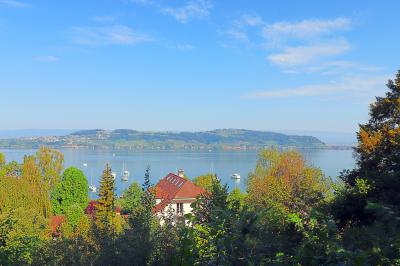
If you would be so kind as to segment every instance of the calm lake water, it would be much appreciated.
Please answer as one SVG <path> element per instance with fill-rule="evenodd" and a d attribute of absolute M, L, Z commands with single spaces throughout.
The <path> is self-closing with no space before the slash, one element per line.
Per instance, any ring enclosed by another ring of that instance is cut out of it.
<path fill-rule="evenodd" d="M 62 149 L 65 157 L 65 167 L 71 166 L 75 166 L 83 170 L 89 181 L 99 186 L 100 177 L 106 163 L 110 164 L 113 171 L 117 173 L 117 193 L 118 195 L 134 181 L 142 183 L 145 170 L 148 164 L 151 168 L 151 179 L 154 184 L 161 178 L 172 172 L 176 173 L 178 169 L 184 169 L 187 176 L 191 178 L 211 171 L 217 174 L 223 182 L 227 183 L 231 189 L 237 187 L 245 191 L 248 173 L 254 169 L 257 159 L 257 151 L 216 151 L 211 152 L 187 151 L 124 151 L 90 150 Z M 307 150 L 302 152 L 309 164 L 321 168 L 325 174 L 335 179 L 343 169 L 349 169 L 353 168 L 355 162 L 352 150 Z M 10 150 L 4 149 L 1 150 L 6 156 L 7 161 L 15 160 L 21 162 L 24 155 L 34 154 L 37 150 Z M 124 167 L 130 172 L 130 177 L 128 182 L 122 182 L 120 178 Z M 240 173 L 242 179 L 238 180 L 233 180 L 229 177 L 234 173 Z M 91 195 L 93 198 L 97 195 Z"/>

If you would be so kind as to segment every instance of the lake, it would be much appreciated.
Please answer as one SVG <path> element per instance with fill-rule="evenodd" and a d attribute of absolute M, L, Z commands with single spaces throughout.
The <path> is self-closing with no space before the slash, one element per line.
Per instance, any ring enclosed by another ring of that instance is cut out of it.
<path fill-rule="evenodd" d="M 176 173 L 178 169 L 184 169 L 187 176 L 191 178 L 210 172 L 216 173 L 223 182 L 228 184 L 231 189 L 237 187 L 244 191 L 246 187 L 248 173 L 254 169 L 257 159 L 257 151 L 214 151 L 210 152 L 190 151 L 121 151 L 99 150 L 61 149 L 64 154 L 65 161 L 64 166 L 75 166 L 83 170 L 89 181 L 89 185 L 92 181 L 98 187 L 101 174 L 106 163 L 110 164 L 113 171 L 117 173 L 117 193 L 118 195 L 134 181 L 142 183 L 147 164 L 151 166 L 151 179 L 154 184 L 161 178 L 172 172 Z M 306 150 L 300 151 L 305 157 L 309 164 L 321 168 L 325 174 L 335 179 L 343 169 L 349 169 L 353 168 L 355 163 L 352 150 L 324 150 Z M 6 161 L 16 160 L 20 163 L 23 159 L 24 155 L 34 154 L 37 150 L 7 149 L 0 150 L 6 155 Z M 130 172 L 130 177 L 128 182 L 122 182 L 120 178 L 124 167 Z M 238 180 L 233 180 L 229 177 L 234 173 L 240 173 L 242 179 Z M 92 192 L 91 198 L 97 197 Z"/>

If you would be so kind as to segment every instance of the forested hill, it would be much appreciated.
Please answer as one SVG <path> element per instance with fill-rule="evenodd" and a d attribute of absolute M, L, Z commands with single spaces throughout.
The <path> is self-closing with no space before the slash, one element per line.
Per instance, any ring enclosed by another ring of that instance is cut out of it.
<path fill-rule="evenodd" d="M 0 147 L 7 148 L 34 148 L 44 145 L 55 147 L 83 147 L 101 149 L 163 149 L 167 150 L 182 149 L 191 149 L 195 150 L 208 149 L 222 149 L 226 150 L 245 149 L 259 149 L 272 146 L 283 147 L 312 148 L 322 148 L 326 145 L 317 138 L 310 136 L 299 136 L 270 132 L 235 129 L 220 129 L 211 131 L 197 132 L 147 132 L 125 129 L 110 130 L 95 129 L 78 131 L 65 136 L 39 137 L 21 138 L 0 140 Z"/>

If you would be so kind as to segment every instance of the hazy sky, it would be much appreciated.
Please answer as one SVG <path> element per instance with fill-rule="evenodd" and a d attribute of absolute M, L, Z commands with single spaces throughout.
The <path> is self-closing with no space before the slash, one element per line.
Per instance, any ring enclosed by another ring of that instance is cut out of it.
<path fill-rule="evenodd" d="M 267 130 L 310 130 L 352 132 L 367 118 L 369 104 L 375 96 L 384 94 L 387 79 L 392 77 L 400 66 L 399 1 L 302 1 L 196 0 L 182 1 L 124 0 L 60 1 L 0 0 L 0 96 L 1 108 L 0 129 L 45 128 L 129 128 L 143 130 L 202 130 L 218 128 L 241 128 Z"/>

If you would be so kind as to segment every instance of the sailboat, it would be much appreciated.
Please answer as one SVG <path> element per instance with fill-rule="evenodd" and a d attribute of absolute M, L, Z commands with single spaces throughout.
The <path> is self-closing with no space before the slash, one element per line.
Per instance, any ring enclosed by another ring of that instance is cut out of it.
<path fill-rule="evenodd" d="M 237 180 L 239 180 L 241 177 L 239 173 L 235 173 L 231 175 L 231 178 Z"/>
<path fill-rule="evenodd" d="M 121 179 L 123 181 L 128 181 L 130 175 L 129 171 L 125 169 L 125 161 L 123 164 L 123 167 Z"/>
<path fill-rule="evenodd" d="M 117 174 L 114 172 L 112 172 L 111 175 L 112 175 L 114 180 L 116 179 Z"/>
<path fill-rule="evenodd" d="M 89 187 L 89 191 L 94 192 L 94 194 L 97 190 L 97 187 L 93 185 L 93 175 L 91 172 L 91 185 Z"/>

